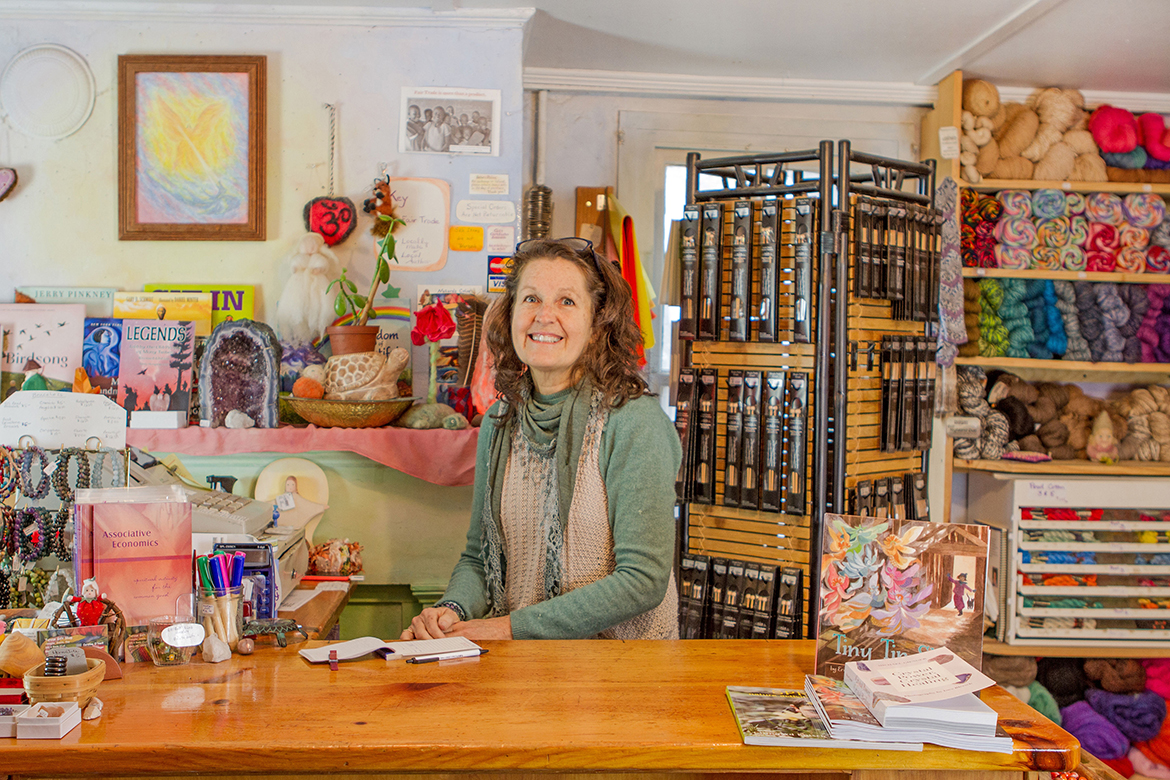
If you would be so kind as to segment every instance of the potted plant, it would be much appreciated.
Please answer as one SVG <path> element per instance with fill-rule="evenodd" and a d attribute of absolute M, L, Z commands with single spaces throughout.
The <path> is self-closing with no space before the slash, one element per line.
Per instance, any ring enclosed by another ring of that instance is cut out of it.
<path fill-rule="evenodd" d="M 379 328 L 366 323 L 375 316 L 375 296 L 380 286 L 389 283 L 391 261 L 397 262 L 394 231 L 405 222 L 393 214 L 390 195 L 389 176 L 375 182 L 375 196 L 365 202 L 365 211 L 375 213 L 375 225 L 371 232 L 382 237 L 377 241 L 377 252 L 368 294 L 362 295 L 353 280 L 349 279 L 344 268 L 337 279 L 330 282 L 327 291 L 337 290 L 334 306 L 337 317 L 350 320 L 344 324 L 336 324 L 326 328 L 333 354 L 338 355 L 374 351 Z"/>

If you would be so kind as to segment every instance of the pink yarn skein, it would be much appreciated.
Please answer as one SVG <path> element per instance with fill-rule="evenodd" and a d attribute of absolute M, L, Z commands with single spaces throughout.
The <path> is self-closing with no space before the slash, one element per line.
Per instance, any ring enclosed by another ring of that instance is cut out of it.
<path fill-rule="evenodd" d="M 1088 122 L 1088 127 L 1101 152 L 1113 153 L 1127 153 L 1137 147 L 1140 139 L 1138 121 L 1130 111 L 1108 105 L 1103 105 L 1093 112 Z"/>

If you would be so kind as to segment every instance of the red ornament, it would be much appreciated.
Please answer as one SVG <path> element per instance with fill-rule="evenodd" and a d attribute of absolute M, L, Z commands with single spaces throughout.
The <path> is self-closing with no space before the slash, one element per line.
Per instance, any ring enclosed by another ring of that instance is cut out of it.
<path fill-rule="evenodd" d="M 425 341 L 436 342 L 450 337 L 456 332 L 456 325 L 450 313 L 440 301 L 418 309 L 416 313 L 416 326 L 411 332 L 411 340 L 414 345 L 421 346 Z"/>
<path fill-rule="evenodd" d="M 343 197 L 319 197 L 311 200 L 304 208 L 304 219 L 307 230 L 320 234 L 324 239 L 326 244 L 331 247 L 344 241 L 355 229 L 357 221 L 355 206 L 350 199 Z"/>

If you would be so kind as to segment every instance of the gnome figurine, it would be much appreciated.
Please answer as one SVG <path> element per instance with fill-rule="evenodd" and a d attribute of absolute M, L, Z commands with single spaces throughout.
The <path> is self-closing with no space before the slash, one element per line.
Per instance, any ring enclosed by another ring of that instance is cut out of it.
<path fill-rule="evenodd" d="M 1108 412 L 1102 411 L 1094 421 L 1086 451 L 1089 460 L 1109 464 L 1117 462 L 1119 458 L 1119 449 Z"/>

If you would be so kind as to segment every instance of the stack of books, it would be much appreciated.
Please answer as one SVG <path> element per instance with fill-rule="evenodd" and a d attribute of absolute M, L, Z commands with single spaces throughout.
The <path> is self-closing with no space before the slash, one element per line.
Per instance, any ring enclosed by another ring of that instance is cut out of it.
<path fill-rule="evenodd" d="M 879 660 L 846 663 L 844 680 L 809 674 L 803 691 L 729 687 L 727 693 L 745 744 L 896 750 L 921 750 L 924 743 L 974 751 L 1012 753 L 1012 740 L 997 723 L 997 713 L 979 699 L 976 692 L 995 683 L 945 647 L 913 655 Z"/>

